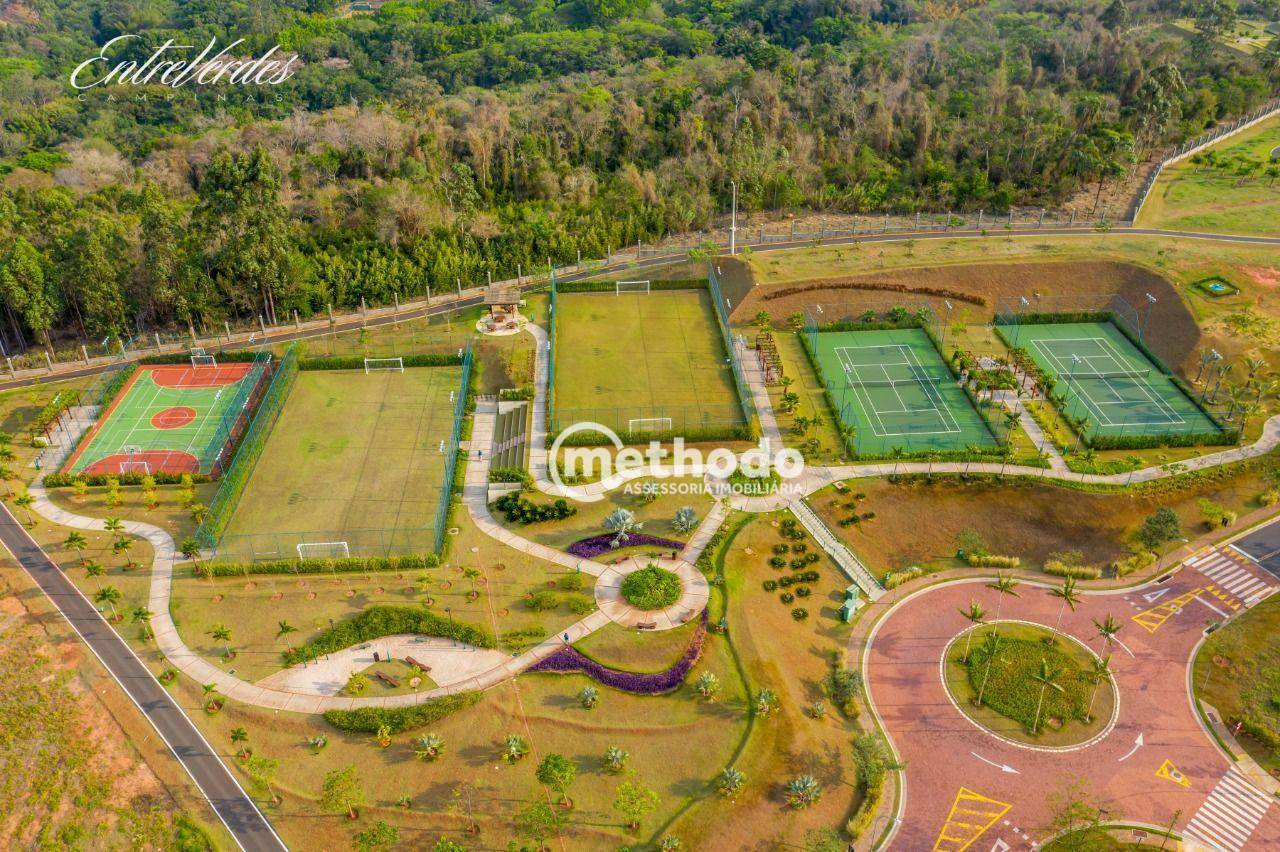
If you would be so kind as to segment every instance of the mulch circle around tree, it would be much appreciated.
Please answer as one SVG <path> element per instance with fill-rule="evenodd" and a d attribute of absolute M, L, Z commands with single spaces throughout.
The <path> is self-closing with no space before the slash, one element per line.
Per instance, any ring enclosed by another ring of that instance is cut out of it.
<path fill-rule="evenodd" d="M 314 600 L 317 596 L 316 592 L 312 591 L 307 593 L 307 599 L 309 600 Z"/>
<path fill-rule="evenodd" d="M 501 563 L 497 563 L 492 566 L 494 571 L 502 572 L 506 570 L 505 564 Z"/>
<path fill-rule="evenodd" d="M 356 593 L 354 589 L 347 589 L 345 596 L 348 598 L 354 597 Z"/>
<path fill-rule="evenodd" d="M 385 588 L 380 586 L 375 588 L 375 593 L 380 595 L 385 593 Z"/>
<path fill-rule="evenodd" d="M 244 591 L 253 591 L 256 587 L 256 583 L 251 581 L 245 583 L 243 587 Z"/>
<path fill-rule="evenodd" d="M 501 608 L 497 611 L 497 615 L 501 617 L 505 617 L 509 614 L 509 610 L 506 608 Z"/>
<path fill-rule="evenodd" d="M 439 584 L 440 588 L 446 590 L 452 587 L 452 582 L 445 580 Z"/>
<path fill-rule="evenodd" d="M 271 601 L 277 601 L 281 600 L 284 596 L 281 592 L 277 591 L 272 594 L 270 598 Z"/>
<path fill-rule="evenodd" d="M 224 598 L 222 594 L 215 594 L 211 599 L 213 603 L 220 603 Z"/>

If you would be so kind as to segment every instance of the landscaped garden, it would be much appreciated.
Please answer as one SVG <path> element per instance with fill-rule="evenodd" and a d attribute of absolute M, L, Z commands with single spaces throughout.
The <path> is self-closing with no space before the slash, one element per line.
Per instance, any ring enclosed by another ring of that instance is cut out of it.
<path fill-rule="evenodd" d="M 1045 747 L 1070 747 L 1090 740 L 1107 726 L 1117 706 L 1114 684 L 1103 660 L 1071 636 L 1038 626 L 1019 622 L 998 622 L 968 630 L 953 641 L 946 651 L 945 677 L 947 689 L 959 709 L 971 719 L 1000 736 Z"/>
<path fill-rule="evenodd" d="M 621 594 L 627 602 L 639 609 L 647 611 L 664 609 L 674 603 L 680 597 L 681 585 L 678 575 L 656 565 L 651 564 L 626 575 L 621 585 Z"/>

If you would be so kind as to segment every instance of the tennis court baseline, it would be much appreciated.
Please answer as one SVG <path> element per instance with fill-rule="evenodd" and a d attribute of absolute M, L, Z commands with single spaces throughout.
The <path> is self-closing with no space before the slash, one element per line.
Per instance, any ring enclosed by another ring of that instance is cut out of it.
<path fill-rule="evenodd" d="M 1186 394 L 1112 323 L 1101 323 L 1061 323 L 1024 325 L 1019 328 L 1018 338 L 1036 364 L 1058 383 L 1057 391 L 1065 396 L 1065 410 L 1071 417 L 1088 419 L 1090 435 L 1205 434 L 1221 430 Z"/>
<path fill-rule="evenodd" d="M 843 422 L 853 427 L 856 451 L 860 454 L 880 454 L 899 448 L 910 451 L 952 451 L 973 447 L 988 448 L 997 445 L 994 437 L 954 378 L 926 333 L 918 328 L 884 330 L 824 332 L 813 335 L 815 354 L 829 392 Z"/>
<path fill-rule="evenodd" d="M 220 465 L 229 460 L 229 447 L 254 403 L 254 393 L 267 370 L 262 363 L 225 363 L 217 366 L 147 365 L 138 367 L 63 467 L 65 472 L 90 474 L 143 473 L 216 473 Z"/>

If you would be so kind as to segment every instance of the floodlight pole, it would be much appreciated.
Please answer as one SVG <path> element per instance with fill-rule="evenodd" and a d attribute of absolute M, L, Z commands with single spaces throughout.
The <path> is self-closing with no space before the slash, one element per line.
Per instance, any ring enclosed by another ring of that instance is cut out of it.
<path fill-rule="evenodd" d="M 737 192 L 736 181 L 731 180 L 732 193 L 731 210 L 730 245 L 730 253 L 732 257 L 736 252 L 736 204 Z"/>
<path fill-rule="evenodd" d="M 1139 331 L 1139 340 L 1145 340 L 1145 331 L 1149 322 L 1151 313 L 1154 307 L 1157 302 L 1157 298 L 1149 292 L 1144 294 L 1147 301 L 1147 308 L 1141 325 Z"/>

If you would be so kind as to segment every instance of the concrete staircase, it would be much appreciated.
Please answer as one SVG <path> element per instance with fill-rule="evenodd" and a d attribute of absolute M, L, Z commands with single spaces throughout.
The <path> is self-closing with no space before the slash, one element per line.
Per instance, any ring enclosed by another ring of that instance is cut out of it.
<path fill-rule="evenodd" d="M 876 601 L 884 594 L 884 590 L 868 570 L 845 544 L 831 531 L 805 501 L 799 499 L 790 505 L 790 509 L 797 519 L 849 577 L 866 595 L 869 600 Z"/>

